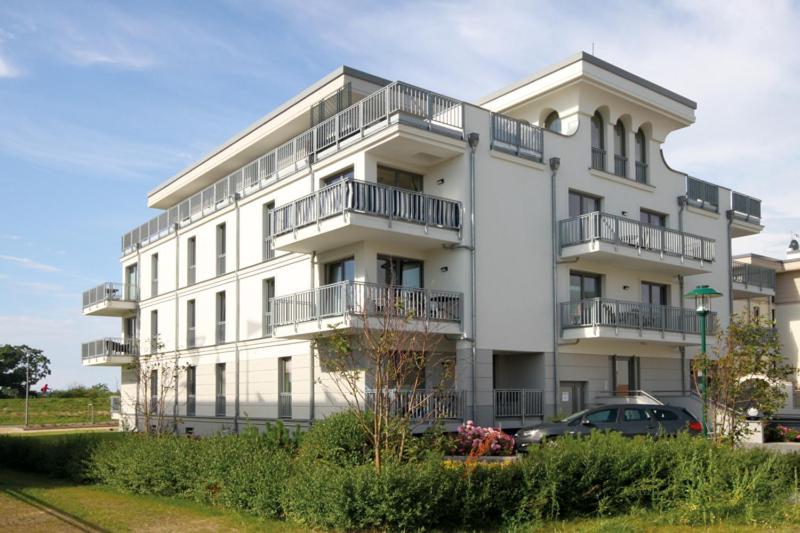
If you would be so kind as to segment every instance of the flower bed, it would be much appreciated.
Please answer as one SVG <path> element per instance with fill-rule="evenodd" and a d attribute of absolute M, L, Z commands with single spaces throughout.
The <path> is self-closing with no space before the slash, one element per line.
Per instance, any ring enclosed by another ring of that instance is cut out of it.
<path fill-rule="evenodd" d="M 780 424 L 775 426 L 769 426 L 766 431 L 766 442 L 800 442 L 800 430 L 781 425 Z"/>
<path fill-rule="evenodd" d="M 450 452 L 453 455 L 476 456 L 509 456 L 514 454 L 514 438 L 499 429 L 488 427 L 482 427 L 475 425 L 471 419 L 459 427 L 457 434 L 454 438 Z"/>

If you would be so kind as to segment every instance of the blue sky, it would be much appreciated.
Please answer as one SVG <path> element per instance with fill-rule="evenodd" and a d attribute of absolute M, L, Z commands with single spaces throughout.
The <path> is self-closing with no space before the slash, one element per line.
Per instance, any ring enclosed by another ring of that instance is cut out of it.
<path fill-rule="evenodd" d="M 391 79 L 399 79 L 469 101 L 595 44 L 596 55 L 699 102 L 696 125 L 671 135 L 664 148 L 670 166 L 762 198 L 768 229 L 761 236 L 737 240 L 736 251 L 755 251 L 781 257 L 791 231 L 800 232 L 798 173 L 800 166 L 800 98 L 800 4 L 788 2 L 484 2 L 465 0 L 454 2 L 260 2 L 243 0 L 177 2 L 5 1 L 0 6 L 0 181 L 5 200 L 0 217 L 0 343 L 25 343 L 44 349 L 53 362 L 49 384 L 58 388 L 74 382 L 117 384 L 119 370 L 80 367 L 80 342 L 120 332 L 117 319 L 81 317 L 80 292 L 98 282 L 119 279 L 119 240 L 122 234 L 156 214 L 144 205 L 149 190 L 342 63 Z"/>

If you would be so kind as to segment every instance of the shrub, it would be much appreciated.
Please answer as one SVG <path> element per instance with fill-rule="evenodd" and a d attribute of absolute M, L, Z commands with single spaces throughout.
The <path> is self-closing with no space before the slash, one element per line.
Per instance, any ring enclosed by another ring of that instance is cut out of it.
<path fill-rule="evenodd" d="M 319 422 L 314 423 L 308 431 L 303 435 L 299 452 L 300 461 L 322 461 L 341 466 L 353 466 L 369 463 L 373 460 L 372 453 L 372 447 L 356 415 L 348 411 L 344 411 L 332 415 Z"/>
<path fill-rule="evenodd" d="M 458 455 L 466 455 L 481 456 L 485 455 L 496 456 L 508 456 L 514 454 L 514 438 L 498 429 L 490 428 L 485 428 L 474 425 L 473 420 L 469 420 L 464 424 L 459 426 L 457 434 L 453 441 L 451 452 Z"/>

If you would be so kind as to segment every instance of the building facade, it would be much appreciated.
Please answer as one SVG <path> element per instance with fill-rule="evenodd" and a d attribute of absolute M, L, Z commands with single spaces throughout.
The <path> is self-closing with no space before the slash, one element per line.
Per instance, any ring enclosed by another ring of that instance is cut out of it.
<path fill-rule="evenodd" d="M 83 364 L 121 366 L 123 418 L 129 426 L 143 424 L 139 407 L 149 402 L 174 419 L 180 431 L 203 433 L 281 419 L 301 426 L 341 408 L 346 402 L 314 352 L 313 339 L 336 325 L 356 331 L 358 310 L 379 308 L 388 299 L 400 299 L 437 338 L 435 358 L 454 370 L 442 388 L 436 368 L 426 369 L 426 386 L 435 387 L 436 412 L 454 422 L 473 417 L 478 423 L 509 428 L 612 398 L 644 394 L 682 398 L 690 392 L 689 362 L 700 342 L 699 321 L 683 294 L 700 283 L 711 285 L 727 295 L 715 309 L 717 322 L 724 326 L 734 308 L 731 239 L 761 232 L 760 201 L 670 168 L 660 149 L 668 134 L 693 123 L 696 103 L 584 52 L 474 103 L 341 67 L 148 194 L 148 205 L 163 212 L 122 237 L 122 283 L 106 283 L 84 293 L 84 314 L 120 317 L 122 336 L 84 344 Z M 146 377 L 134 363 L 145 357 L 176 370 L 174 378 L 149 369 Z"/>

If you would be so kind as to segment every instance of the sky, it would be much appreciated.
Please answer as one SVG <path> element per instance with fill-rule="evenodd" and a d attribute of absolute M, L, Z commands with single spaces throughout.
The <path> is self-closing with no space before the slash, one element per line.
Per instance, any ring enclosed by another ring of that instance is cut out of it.
<path fill-rule="evenodd" d="M 6 199 L 0 211 L 0 342 L 42 348 L 51 360 L 53 373 L 46 381 L 52 387 L 103 382 L 115 388 L 120 377 L 118 368 L 82 368 L 79 343 L 104 336 L 120 336 L 119 319 L 81 316 L 80 292 L 102 281 L 120 281 L 120 236 L 157 214 L 145 206 L 147 192 L 341 64 L 471 101 L 585 49 L 597 56 L 698 102 L 696 125 L 670 134 L 663 148 L 671 167 L 762 199 L 766 229 L 761 235 L 735 240 L 735 253 L 753 252 L 782 257 L 791 233 L 800 231 L 798 171 L 800 167 L 800 1 L 618 1 L 488 2 L 467 0 L 427 2 L 262 2 L 245 0 L 174 2 L 153 1 L 121 2 L 5 0 L 0 5 L 0 185 Z"/>

